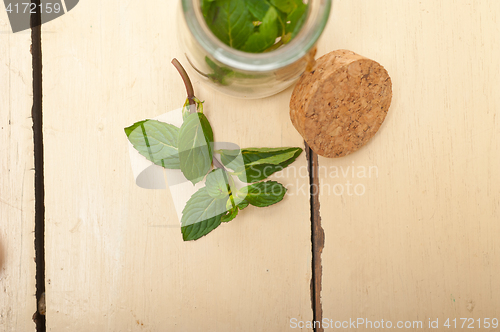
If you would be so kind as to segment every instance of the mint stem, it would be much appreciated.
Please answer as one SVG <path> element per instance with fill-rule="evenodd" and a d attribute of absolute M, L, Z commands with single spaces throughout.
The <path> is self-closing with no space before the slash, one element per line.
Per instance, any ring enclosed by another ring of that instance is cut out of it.
<path fill-rule="evenodd" d="M 171 62 L 177 70 L 179 73 L 185 85 L 187 94 L 187 97 L 189 101 L 190 107 L 190 113 L 195 113 L 196 111 L 196 105 L 194 99 L 195 98 L 194 91 L 191 81 L 187 73 L 184 68 L 176 58 L 174 58 Z"/>
<path fill-rule="evenodd" d="M 193 87 L 190 79 L 187 73 L 184 68 L 176 58 L 173 58 L 172 63 L 179 73 L 186 87 L 187 97 L 189 101 L 190 107 L 190 113 L 196 113 L 196 104 L 194 100 L 195 96 Z M 224 166 L 216 159 L 214 154 L 212 162 L 213 162 L 214 167 L 222 169 L 227 172 Z"/>

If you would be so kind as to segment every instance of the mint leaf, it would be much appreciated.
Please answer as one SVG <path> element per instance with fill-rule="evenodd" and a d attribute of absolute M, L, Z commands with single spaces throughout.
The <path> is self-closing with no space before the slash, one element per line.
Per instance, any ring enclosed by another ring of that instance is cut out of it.
<path fill-rule="evenodd" d="M 190 111 L 190 107 L 189 98 L 187 98 L 185 104 L 183 106 L 182 110 L 182 114 L 183 122 L 186 121 L 187 117 L 191 114 Z"/>
<path fill-rule="evenodd" d="M 213 33 L 224 43 L 234 48 L 239 49 L 243 46 L 248 38 L 252 34 L 254 27 L 252 21 L 252 17 L 246 6 L 245 0 L 217 0 L 214 6 L 210 6 L 205 17 L 206 22 Z"/>
<path fill-rule="evenodd" d="M 221 224 L 221 220 L 222 214 L 215 217 L 209 218 L 198 223 L 185 226 L 181 227 L 181 232 L 183 236 L 183 240 L 186 241 L 196 240 L 201 237 L 206 235 L 216 228 Z"/>
<path fill-rule="evenodd" d="M 242 150 L 236 149 L 232 150 L 222 149 L 220 150 L 216 151 L 220 153 L 221 157 L 221 161 L 224 165 L 225 166 L 237 172 L 243 171 L 244 167 L 244 163 L 242 155 Z"/>
<path fill-rule="evenodd" d="M 214 198 L 223 199 L 227 199 L 229 194 L 229 185 L 227 177 L 224 170 L 220 169 L 216 169 L 211 172 L 207 175 L 206 184 L 207 191 L 210 196 Z"/>
<path fill-rule="evenodd" d="M 226 214 L 227 211 L 226 206 L 227 197 L 222 199 L 217 199 L 210 196 L 208 192 L 207 187 L 203 187 L 193 194 L 186 204 L 182 212 L 181 225 L 181 233 L 182 231 L 184 241 L 195 240 L 207 234 L 220 225 L 222 215 Z"/>
<path fill-rule="evenodd" d="M 221 221 L 224 222 L 228 222 L 234 219 L 238 214 L 238 209 L 239 208 L 235 207 L 229 211 L 221 217 Z"/>
<path fill-rule="evenodd" d="M 296 147 L 282 147 L 280 148 L 249 148 L 241 149 L 241 153 L 243 160 L 245 164 L 279 164 L 291 158 L 298 152 L 299 152 L 298 156 L 303 149 Z M 238 155 L 240 150 L 220 150 L 223 161 L 226 160 L 231 161 Z"/>
<path fill-rule="evenodd" d="M 274 7 L 270 7 L 267 12 L 262 21 L 262 24 L 259 25 L 259 31 L 252 34 L 248 39 L 242 49 L 243 51 L 256 53 L 261 52 L 274 45 L 278 36 L 278 27 L 277 23 L 278 17 L 278 13 Z"/>
<path fill-rule="evenodd" d="M 247 148 L 249 149 L 235 150 L 220 150 L 221 158 L 222 163 L 227 167 L 235 171 L 239 179 L 244 182 L 250 183 L 260 181 L 265 179 L 276 172 L 280 171 L 292 163 L 302 152 L 302 148 Z M 237 157 L 241 154 L 242 157 Z"/>
<path fill-rule="evenodd" d="M 251 14 L 255 17 L 255 19 L 259 21 L 263 21 L 264 18 L 270 7 L 271 7 L 267 0 L 245 0 L 246 5 Z"/>
<path fill-rule="evenodd" d="M 258 182 L 267 178 L 273 174 L 282 170 L 288 165 L 283 166 L 281 165 L 263 164 L 260 165 L 256 165 L 245 167 L 244 173 L 238 173 L 238 178 L 242 181 L 248 183 Z M 284 162 L 284 164 L 288 162 Z"/>
<path fill-rule="evenodd" d="M 283 198 L 287 190 L 284 186 L 279 183 L 275 181 L 268 181 L 266 182 L 259 182 L 243 188 L 240 190 L 241 196 L 245 195 L 244 199 L 252 205 L 258 207 L 266 207 L 273 204 L 280 202 Z"/>
<path fill-rule="evenodd" d="M 286 32 L 292 34 L 292 38 L 296 36 L 300 30 L 307 17 L 307 5 L 300 3 L 288 16 L 288 21 L 290 22 L 286 27 Z"/>
<path fill-rule="evenodd" d="M 194 184 L 202 180 L 211 168 L 213 155 L 211 145 L 213 141 L 213 133 L 207 118 L 201 113 L 191 113 L 186 119 L 182 125 L 179 132 L 179 157 L 181 170 L 185 177 Z"/>
<path fill-rule="evenodd" d="M 205 16 L 207 16 L 210 9 L 215 0 L 202 0 L 201 2 L 201 6 L 202 14 Z"/>
<path fill-rule="evenodd" d="M 179 128 L 172 125 L 155 120 L 145 120 L 136 123 L 131 126 L 124 129 L 129 140 L 137 151 L 142 155 L 157 165 L 171 169 L 179 169 L 180 165 L 178 151 L 178 142 Z"/>
<path fill-rule="evenodd" d="M 284 148 L 248 148 L 240 150 L 229 150 L 223 149 L 219 151 L 221 155 L 221 159 L 225 166 L 227 166 L 234 170 L 243 166 L 242 161 L 246 165 L 269 164 L 279 164 L 294 157 L 297 152 L 302 151 L 302 148 L 290 148 L 286 147 Z M 242 158 L 237 158 L 240 154 L 241 152 Z"/>
<path fill-rule="evenodd" d="M 277 8 L 281 11 L 285 13 L 290 13 L 294 10 L 301 4 L 303 4 L 302 0 L 270 0 L 271 4 Z"/>
<path fill-rule="evenodd" d="M 249 202 L 243 199 L 237 206 L 240 210 L 242 210 L 248 206 L 249 204 Z"/>
<path fill-rule="evenodd" d="M 302 148 L 247 148 L 242 150 L 243 159 L 246 165 L 267 164 L 279 164 L 294 157 L 297 152 L 302 151 Z"/>
<path fill-rule="evenodd" d="M 295 161 L 298 156 L 302 153 L 302 148 L 292 148 L 294 152 L 293 156 L 289 159 L 282 162 L 276 165 L 274 164 L 253 164 L 245 167 L 246 182 L 249 183 L 260 181 L 265 179 L 271 175 L 282 170 L 288 166 Z M 244 159 L 249 160 L 250 156 L 244 154 Z M 240 174 L 239 178 L 243 181 L 244 176 Z"/>
<path fill-rule="evenodd" d="M 286 31 L 288 18 L 286 14 L 280 11 L 279 13 L 278 11 L 277 22 L 278 32 L 278 36 L 281 36 L 281 38 L 284 38 Z"/>
<path fill-rule="evenodd" d="M 128 138 L 131 134 L 132 134 L 135 129 L 139 127 L 145 123 L 149 121 L 154 121 L 156 120 L 151 120 L 147 119 L 142 121 L 137 122 L 132 125 L 128 127 L 124 128 L 124 130 Z"/>

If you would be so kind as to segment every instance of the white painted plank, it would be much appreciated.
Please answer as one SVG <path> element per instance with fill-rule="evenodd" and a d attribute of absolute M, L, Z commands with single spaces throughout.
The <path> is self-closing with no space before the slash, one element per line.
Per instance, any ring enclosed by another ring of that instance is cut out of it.
<path fill-rule="evenodd" d="M 33 102 L 32 91 L 32 58 L 30 52 L 31 37 L 30 31 L 13 34 L 5 11 L 0 9 L 0 330 L 8 332 L 27 331 L 35 331 L 35 325 L 31 318 L 36 310 L 35 285 L 34 238 L 34 158 L 31 110 Z"/>
<path fill-rule="evenodd" d="M 183 243 L 179 227 L 166 227 L 176 223 L 176 216 L 169 192 L 144 190 L 135 186 L 128 158 L 128 148 L 123 128 L 136 121 L 156 116 L 183 105 L 185 98 L 184 85 L 169 60 L 183 56 L 177 47 L 175 27 L 177 1 L 135 2 L 86 0 L 64 16 L 43 26 L 44 124 L 45 151 L 47 319 L 48 331 L 244 331 L 283 330 L 288 328 L 290 318 L 312 318 L 310 295 L 311 263 L 310 216 L 305 153 L 294 165 L 302 168 L 303 178 L 284 177 L 279 180 L 290 186 L 290 194 L 278 205 L 264 209 L 248 208 L 229 224 L 223 225 L 200 241 Z M 302 140 L 291 125 L 288 114 L 290 90 L 276 97 L 258 101 L 242 101 L 226 97 L 207 89 L 199 82 L 194 82 L 198 97 L 206 101 L 205 108 L 217 141 L 231 141 L 243 147 L 258 146 L 303 146 Z"/>
<path fill-rule="evenodd" d="M 500 76 L 500 1 L 404 1 L 390 0 L 368 1 L 337 0 L 334 7 L 334 16 L 327 29 L 329 37 L 322 45 L 319 54 L 335 49 L 346 48 L 378 61 L 385 66 L 392 78 L 394 95 L 392 106 L 380 131 L 368 145 L 356 153 L 341 159 L 320 158 L 322 189 L 320 200 L 322 223 L 326 236 L 323 257 L 323 317 L 337 321 L 361 318 L 377 321 L 422 321 L 427 331 L 429 319 L 439 319 L 439 331 L 447 319 L 472 318 L 476 320 L 472 327 L 479 328 L 477 319 L 499 318 L 500 298 L 500 244 L 498 240 L 500 233 L 500 174 Z M 357 172 L 342 175 L 341 168 L 355 167 Z M 335 184 L 338 194 L 344 185 L 344 195 L 337 195 L 332 191 Z M 359 196 L 354 193 L 355 184 L 358 188 Z M 367 174 L 358 173 L 363 167 Z M 349 182 L 352 196 L 347 191 Z M 340 174 L 336 177 L 335 166 Z"/>

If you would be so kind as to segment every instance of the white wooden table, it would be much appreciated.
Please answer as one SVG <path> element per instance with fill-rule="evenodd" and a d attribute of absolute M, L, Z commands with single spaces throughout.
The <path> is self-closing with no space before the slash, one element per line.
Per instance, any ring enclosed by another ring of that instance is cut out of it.
<path fill-rule="evenodd" d="M 378 135 L 363 149 L 342 159 L 316 158 L 314 178 L 321 190 L 311 212 L 309 192 L 298 189 L 309 184 L 309 175 L 285 176 L 278 180 L 294 188 L 282 203 L 265 209 L 250 208 L 200 241 L 182 243 L 179 228 L 169 226 L 177 219 L 168 190 L 140 190 L 133 181 L 123 128 L 136 121 L 157 116 L 182 105 L 185 98 L 184 87 L 170 61 L 174 57 L 182 58 L 176 41 L 176 1 L 109 1 L 85 0 L 67 14 L 42 26 L 44 168 L 35 170 L 32 123 L 33 75 L 30 32 L 11 34 L 5 10 L 0 9 L 0 331 L 35 331 L 31 317 L 36 310 L 34 246 L 35 204 L 34 171 L 44 173 L 46 330 L 56 331 L 290 331 L 292 319 L 305 322 L 317 318 L 342 322 L 362 318 L 372 322 L 413 323 L 409 331 L 428 330 L 429 321 L 439 320 L 440 331 L 446 319 L 471 318 L 475 320 L 500 317 L 500 115 L 500 2 L 495 0 L 473 1 L 334 0 L 331 18 L 318 47 L 318 55 L 337 49 L 348 49 L 382 63 L 392 77 L 394 95 L 390 111 Z M 194 80 L 198 97 L 204 101 L 217 141 L 231 141 L 241 146 L 303 146 L 303 140 L 291 124 L 287 110 L 291 89 L 268 99 L 242 102 L 215 92 Z M 293 165 L 298 169 L 309 165 L 305 153 Z M 316 238 L 324 230 L 324 248 Z M 370 326 L 360 325 L 358 331 L 371 331 Z M 316 231 L 311 239 L 311 214 Z M 311 278 L 317 281 L 311 292 Z"/>

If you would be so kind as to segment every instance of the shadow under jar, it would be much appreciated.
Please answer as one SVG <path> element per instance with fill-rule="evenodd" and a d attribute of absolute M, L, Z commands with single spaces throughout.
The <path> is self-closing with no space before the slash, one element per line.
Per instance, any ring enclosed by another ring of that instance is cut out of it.
<path fill-rule="evenodd" d="M 306 69 L 314 64 L 315 46 L 327 22 L 331 7 L 331 0 L 310 0 L 306 1 L 308 7 L 307 16 L 298 34 L 287 43 L 272 51 L 263 53 L 250 53 L 237 50 L 225 44 L 214 35 L 206 23 L 202 13 L 200 0 L 181 0 L 180 12 L 178 16 L 178 36 L 182 50 L 185 54 L 186 66 L 191 75 L 196 75 L 208 85 L 225 94 L 241 98 L 253 99 L 267 97 L 282 91 L 294 83 Z"/>

